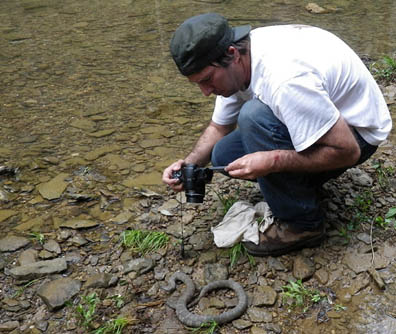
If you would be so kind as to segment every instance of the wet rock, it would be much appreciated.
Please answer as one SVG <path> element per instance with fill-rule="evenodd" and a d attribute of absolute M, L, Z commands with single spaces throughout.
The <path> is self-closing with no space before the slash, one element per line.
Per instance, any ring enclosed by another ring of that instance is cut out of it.
<path fill-rule="evenodd" d="M 6 265 L 6 262 L 4 258 L 0 256 L 0 271 L 4 269 Z"/>
<path fill-rule="evenodd" d="M 350 168 L 347 172 L 348 174 L 351 178 L 354 184 L 360 186 L 372 186 L 373 182 L 373 180 L 369 175 L 368 173 L 358 168 Z"/>
<path fill-rule="evenodd" d="M 362 254 L 355 252 L 349 252 L 344 256 L 343 262 L 352 270 L 357 274 L 367 271 L 372 265 L 372 258 L 373 258 L 372 254 Z M 374 256 L 374 267 L 377 269 L 385 268 L 389 263 L 390 259 L 383 256 L 378 252 Z"/>
<path fill-rule="evenodd" d="M 88 240 L 79 234 L 76 235 L 70 239 L 70 242 L 75 245 L 80 246 L 82 246 L 88 243 Z"/>
<path fill-rule="evenodd" d="M 268 267 L 277 271 L 286 271 L 287 269 L 283 264 L 278 258 L 270 257 L 269 257 L 267 261 Z"/>
<path fill-rule="evenodd" d="M 141 275 L 146 273 L 152 269 L 153 269 L 154 265 L 155 265 L 153 260 L 149 258 L 139 258 L 137 259 L 133 259 L 123 264 L 124 272 L 124 274 L 129 274 L 127 273 L 134 272 L 138 274 L 136 275 Z"/>
<path fill-rule="evenodd" d="M 41 250 L 38 255 L 40 259 L 45 259 L 43 260 L 54 258 L 55 256 L 54 254 L 46 250 Z"/>
<path fill-rule="evenodd" d="M 349 289 L 351 295 L 355 295 L 359 292 L 365 288 L 369 285 L 370 281 L 367 275 L 368 274 L 363 274 L 361 275 L 360 275 L 353 280 L 350 288 Z"/>
<path fill-rule="evenodd" d="M 96 123 L 93 121 L 86 119 L 74 119 L 70 124 L 70 126 L 83 130 L 89 131 L 93 131 L 95 129 Z"/>
<path fill-rule="evenodd" d="M 45 275 L 50 274 L 59 273 L 67 269 L 67 261 L 63 258 L 59 258 L 57 259 L 44 261 L 40 261 L 33 263 L 28 264 L 21 266 L 15 267 L 9 270 L 10 275 L 16 279 L 33 279 Z"/>
<path fill-rule="evenodd" d="M 212 264 L 208 264 L 204 266 L 204 280 L 206 284 L 215 281 L 220 280 L 224 280 L 228 279 L 228 275 L 229 275 L 228 271 L 228 267 L 220 263 L 216 263 Z"/>
<path fill-rule="evenodd" d="M 249 317 L 249 319 L 253 322 L 271 322 L 272 320 L 272 314 L 268 311 L 265 309 L 256 307 L 252 307 L 248 309 L 247 313 Z"/>
<path fill-rule="evenodd" d="M 196 229 L 197 228 L 191 225 L 183 226 L 182 225 L 180 222 L 175 222 L 177 223 L 172 224 L 167 228 L 166 233 L 171 235 L 177 238 L 181 238 L 182 234 L 182 228 L 184 237 L 190 237 L 195 231 Z"/>
<path fill-rule="evenodd" d="M 67 187 L 68 186 L 68 182 L 64 181 L 69 175 L 65 173 L 61 173 L 51 180 L 47 182 L 39 184 L 37 188 L 39 192 L 42 197 L 49 200 L 53 200 L 59 198 Z"/>
<path fill-rule="evenodd" d="M 317 270 L 314 275 L 314 278 L 317 279 L 318 282 L 323 285 L 326 285 L 329 279 L 329 275 L 327 271 L 325 269 L 321 268 L 322 269 Z"/>
<path fill-rule="evenodd" d="M 0 239 L 0 251 L 3 252 L 11 252 L 19 249 L 23 247 L 24 247 L 30 243 L 30 240 L 24 237 L 15 236 L 11 235 L 4 238 Z"/>
<path fill-rule="evenodd" d="M 1 323 L 0 324 L 0 332 L 9 332 L 15 329 L 19 328 L 20 324 L 19 321 L 9 321 Z"/>
<path fill-rule="evenodd" d="M 371 243 L 371 239 L 369 234 L 363 232 L 358 234 L 357 235 L 357 239 L 363 242 L 368 245 L 372 244 Z"/>
<path fill-rule="evenodd" d="M 241 319 L 237 319 L 232 322 L 233 327 L 239 330 L 243 330 L 251 327 L 252 326 L 252 322 L 245 320 Z"/>
<path fill-rule="evenodd" d="M 43 284 L 39 289 L 37 293 L 38 295 L 44 302 L 50 310 L 54 310 L 59 308 L 63 306 L 66 302 L 75 296 L 80 290 L 81 286 L 81 282 L 71 278 L 68 277 L 64 278 L 57 279 L 48 283 Z"/>
<path fill-rule="evenodd" d="M 293 276 L 297 279 L 305 280 L 308 279 L 313 276 L 313 275 L 315 271 L 315 266 L 313 262 L 308 258 L 300 256 L 298 256 L 294 259 L 293 268 Z"/>
<path fill-rule="evenodd" d="M 275 290 L 269 286 L 258 286 L 255 291 L 255 292 L 253 296 L 253 306 L 271 306 L 275 304 L 277 296 L 277 294 Z"/>
<path fill-rule="evenodd" d="M 155 334 L 180 334 L 185 332 L 184 327 L 179 320 L 175 317 L 174 313 L 173 311 L 171 315 L 167 314 L 167 315 L 164 320 L 160 322 L 159 326 L 154 333 Z"/>
<path fill-rule="evenodd" d="M 75 218 L 64 222 L 60 223 L 59 227 L 65 227 L 75 229 L 81 229 L 93 227 L 94 227 L 100 224 L 96 221 L 91 220 L 87 219 L 79 218 Z"/>
<path fill-rule="evenodd" d="M 18 213 L 17 211 L 6 209 L 8 210 L 0 210 L 0 223 L 6 220 L 12 216 L 16 215 Z"/>
<path fill-rule="evenodd" d="M 111 221 L 119 225 L 120 225 L 124 224 L 128 222 L 131 217 L 132 219 L 133 214 L 129 211 L 125 211 L 123 212 L 122 212 L 115 217 L 111 219 Z"/>
<path fill-rule="evenodd" d="M 105 129 L 107 130 L 102 130 L 94 132 L 88 133 L 88 136 L 98 138 L 105 137 L 111 135 L 115 132 L 115 129 Z"/>
<path fill-rule="evenodd" d="M 110 282 L 115 283 L 112 275 L 108 273 L 95 273 L 97 274 L 90 275 L 87 280 L 84 286 L 84 288 L 106 288 L 110 286 Z"/>
<path fill-rule="evenodd" d="M 371 277 L 379 288 L 382 290 L 386 289 L 385 288 L 385 284 L 382 278 L 378 272 L 374 268 L 370 268 L 368 271 Z"/>
<path fill-rule="evenodd" d="M 121 147 L 118 145 L 107 145 L 90 152 L 86 154 L 85 159 L 91 161 L 95 160 L 100 157 L 105 155 L 108 153 L 112 153 L 116 151 L 119 151 Z"/>
<path fill-rule="evenodd" d="M 199 232 L 195 233 L 190 237 L 189 242 L 193 247 L 194 250 L 199 251 L 210 248 L 213 243 L 213 237 L 212 233 L 208 232 L 204 231 L 206 232 Z"/>
<path fill-rule="evenodd" d="M 65 260 L 69 263 L 79 263 L 82 259 L 82 257 L 80 253 L 78 252 L 69 252 L 65 254 Z"/>
<path fill-rule="evenodd" d="M 259 327 L 253 326 L 250 331 L 250 334 L 267 334 L 268 332 L 264 329 Z"/>
<path fill-rule="evenodd" d="M 152 171 L 154 172 L 147 172 L 138 176 L 136 176 L 130 177 L 123 181 L 122 184 L 123 185 L 129 188 L 136 187 L 144 185 L 145 186 L 157 185 L 161 183 L 162 175 L 162 174 L 156 171 Z"/>
<path fill-rule="evenodd" d="M 61 249 L 59 244 L 54 240 L 51 239 L 44 243 L 43 248 L 48 251 L 51 252 L 58 254 L 62 253 L 61 252 Z"/>

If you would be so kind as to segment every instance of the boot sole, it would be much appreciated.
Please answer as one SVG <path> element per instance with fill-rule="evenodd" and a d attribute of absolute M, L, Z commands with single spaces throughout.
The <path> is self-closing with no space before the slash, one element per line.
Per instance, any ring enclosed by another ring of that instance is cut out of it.
<path fill-rule="evenodd" d="M 270 256 L 278 256 L 282 255 L 298 250 L 305 248 L 313 248 L 318 246 L 322 243 L 326 236 L 324 233 L 313 238 L 299 241 L 294 244 L 284 248 L 268 251 L 262 251 L 254 249 L 249 249 L 249 245 L 246 243 L 244 243 L 247 252 L 251 255 L 259 257 Z"/>

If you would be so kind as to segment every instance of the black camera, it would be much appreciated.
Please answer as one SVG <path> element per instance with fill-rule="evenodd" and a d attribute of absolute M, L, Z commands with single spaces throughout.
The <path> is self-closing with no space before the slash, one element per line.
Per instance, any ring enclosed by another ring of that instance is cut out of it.
<path fill-rule="evenodd" d="M 211 182 L 213 176 L 213 172 L 216 171 L 224 172 L 224 167 L 213 167 L 205 168 L 199 167 L 194 164 L 187 164 L 179 170 L 172 173 L 172 178 L 178 179 L 183 183 L 187 201 L 189 203 L 202 203 L 205 195 L 205 184 Z"/>

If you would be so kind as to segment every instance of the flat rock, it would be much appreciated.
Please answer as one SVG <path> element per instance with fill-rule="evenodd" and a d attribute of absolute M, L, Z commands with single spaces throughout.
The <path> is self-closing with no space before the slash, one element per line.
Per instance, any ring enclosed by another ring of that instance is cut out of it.
<path fill-rule="evenodd" d="M 19 265 L 22 266 L 32 263 L 36 262 L 38 257 L 38 251 L 34 249 L 28 249 L 24 251 L 19 255 L 18 260 Z"/>
<path fill-rule="evenodd" d="M 63 258 L 59 258 L 51 260 L 40 261 L 21 266 L 15 267 L 9 270 L 10 275 L 16 279 L 32 279 L 46 275 L 50 274 L 59 273 L 67 269 L 67 261 Z"/>
<path fill-rule="evenodd" d="M 151 270 L 154 266 L 154 262 L 152 259 L 148 258 L 139 258 L 137 259 L 133 259 L 123 264 L 124 270 L 124 274 L 130 273 L 131 272 L 135 272 L 139 275 L 141 275 Z"/>
<path fill-rule="evenodd" d="M 85 159 L 90 161 L 95 160 L 100 157 L 109 153 L 112 153 L 121 149 L 119 145 L 108 145 L 94 150 L 86 154 L 86 156 L 84 156 Z"/>
<path fill-rule="evenodd" d="M 309 258 L 301 256 L 297 256 L 294 260 L 293 267 L 293 275 L 296 279 L 300 279 L 303 280 L 308 279 L 314 275 L 315 269 L 314 263 Z"/>
<path fill-rule="evenodd" d="M 98 225 L 100 224 L 96 221 L 91 220 L 87 219 L 76 218 L 72 219 L 62 223 L 60 223 L 59 227 L 65 227 L 75 229 L 80 229 L 93 227 Z"/>
<path fill-rule="evenodd" d="M 47 182 L 39 184 L 37 188 L 41 196 L 46 199 L 51 200 L 59 198 L 67 187 L 68 183 L 64 181 L 68 176 L 69 175 L 65 173 L 61 173 L 51 180 Z"/>
<path fill-rule="evenodd" d="M 347 172 L 348 174 L 351 178 L 354 184 L 358 185 L 359 186 L 372 186 L 373 182 L 373 180 L 369 175 L 368 173 L 360 169 L 355 167 L 356 168 L 350 168 Z"/>
<path fill-rule="evenodd" d="M 86 281 L 84 287 L 85 288 L 106 288 L 110 286 L 110 283 L 114 281 L 113 279 L 113 275 L 112 275 L 108 273 L 95 273 L 97 274 L 90 275 Z"/>
<path fill-rule="evenodd" d="M 348 252 L 343 259 L 343 263 L 345 264 L 352 270 L 357 274 L 367 271 L 372 265 L 372 254 L 363 254 L 355 252 Z M 379 252 L 376 252 L 374 256 L 374 269 L 381 269 L 386 267 L 390 264 L 390 260 L 388 257 L 384 256 Z"/>
<path fill-rule="evenodd" d="M 0 239 L 0 251 L 2 252 L 6 252 L 15 251 L 29 244 L 30 240 L 24 237 L 14 236 L 7 236 L 4 238 Z"/>
<path fill-rule="evenodd" d="M 6 220 L 12 216 L 16 215 L 19 212 L 12 210 L 7 209 L 5 210 L 0 210 L 0 223 Z"/>
<path fill-rule="evenodd" d="M 248 309 L 247 313 L 249 317 L 252 322 L 271 322 L 272 320 L 272 313 L 263 308 L 253 307 L 252 307 Z"/>
<path fill-rule="evenodd" d="M 51 252 L 58 254 L 62 253 L 61 252 L 61 250 L 60 246 L 55 240 L 51 239 L 44 243 L 43 248 L 48 251 Z"/>
<path fill-rule="evenodd" d="M 216 263 L 212 264 L 206 264 L 204 267 L 204 279 L 206 283 L 206 284 L 215 281 L 220 280 L 224 280 L 228 279 L 229 272 L 228 271 L 228 267 L 220 263 Z"/>
<path fill-rule="evenodd" d="M 253 299 L 253 306 L 270 306 L 274 305 L 277 297 L 277 293 L 276 292 L 272 287 L 268 286 L 258 286 L 254 294 Z"/>
<path fill-rule="evenodd" d="M 19 321 L 9 321 L 1 323 L 0 324 L 0 332 L 10 332 L 14 330 L 15 329 L 19 328 Z"/>
<path fill-rule="evenodd" d="M 42 285 L 39 289 L 37 293 L 40 298 L 41 298 L 51 311 L 57 309 L 61 307 L 69 300 L 75 296 L 80 290 L 81 286 L 81 282 L 77 280 L 71 278 L 65 277 L 67 278 L 61 278 Z"/>

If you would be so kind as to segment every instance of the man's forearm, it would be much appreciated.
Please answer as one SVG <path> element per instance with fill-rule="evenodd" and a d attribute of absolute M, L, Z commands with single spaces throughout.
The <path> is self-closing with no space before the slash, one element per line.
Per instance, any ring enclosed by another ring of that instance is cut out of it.
<path fill-rule="evenodd" d="M 235 129 L 235 125 L 219 125 L 211 121 L 211 122 L 202 134 L 198 140 L 190 154 L 186 157 L 185 162 L 188 163 L 192 163 L 196 164 L 200 166 L 205 166 L 210 160 L 212 150 L 215 144 L 223 137 L 234 129 Z"/>

